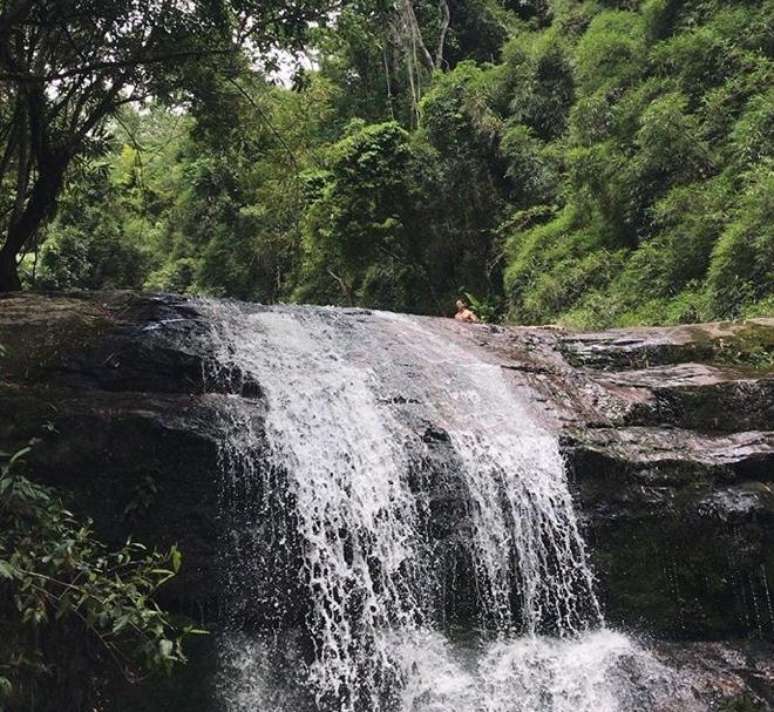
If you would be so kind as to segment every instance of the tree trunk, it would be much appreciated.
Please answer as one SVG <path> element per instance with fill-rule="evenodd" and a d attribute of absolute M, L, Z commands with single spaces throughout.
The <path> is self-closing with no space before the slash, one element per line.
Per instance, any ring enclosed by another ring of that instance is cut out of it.
<path fill-rule="evenodd" d="M 4 293 L 13 291 L 17 291 L 21 289 L 21 285 L 16 264 L 16 257 L 10 251 L 0 250 L 0 293 Z"/>
<path fill-rule="evenodd" d="M 33 187 L 26 205 L 19 218 L 9 226 L 5 241 L 0 251 L 0 293 L 19 290 L 21 286 L 16 263 L 17 258 L 43 225 L 55 212 L 58 197 L 63 185 L 65 172 L 69 158 L 65 155 L 50 159 L 39 167 L 40 173 Z"/>

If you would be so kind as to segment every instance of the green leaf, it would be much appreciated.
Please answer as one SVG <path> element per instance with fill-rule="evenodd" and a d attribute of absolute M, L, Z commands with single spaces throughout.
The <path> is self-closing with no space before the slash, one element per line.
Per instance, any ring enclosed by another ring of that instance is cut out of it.
<path fill-rule="evenodd" d="M 177 574 L 181 568 L 182 560 L 182 555 L 180 551 L 176 546 L 172 546 L 170 550 L 170 554 L 173 571 Z"/>
<path fill-rule="evenodd" d="M 10 464 L 12 465 L 31 451 L 32 447 L 26 447 L 16 452 L 10 459 Z"/>
<path fill-rule="evenodd" d="M 172 641 L 167 639 L 161 639 L 159 642 L 159 648 L 161 655 L 165 658 L 169 658 L 172 654 L 174 649 L 174 645 Z"/>
<path fill-rule="evenodd" d="M 0 700 L 4 698 L 9 698 L 13 690 L 13 686 L 10 680 L 5 677 L 0 676 Z"/>
<path fill-rule="evenodd" d="M 209 635 L 211 632 L 204 629 L 200 629 L 196 628 L 186 627 L 183 632 L 188 635 Z"/>
<path fill-rule="evenodd" d="M 0 560 L 0 577 L 10 580 L 14 578 L 16 573 L 16 569 L 9 562 L 4 560 Z"/>

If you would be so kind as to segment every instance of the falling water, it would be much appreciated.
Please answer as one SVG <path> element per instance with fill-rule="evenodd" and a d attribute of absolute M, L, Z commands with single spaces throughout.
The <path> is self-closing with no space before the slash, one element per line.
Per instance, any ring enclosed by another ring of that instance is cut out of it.
<path fill-rule="evenodd" d="M 375 312 L 318 308 L 268 308 L 224 302 L 203 302 L 201 309 L 212 325 L 210 382 L 235 394 L 212 397 L 222 420 L 222 445 L 225 589 L 231 624 L 222 639 L 222 697 L 229 712 L 299 712 L 304 709 L 337 712 L 609 712 L 642 709 L 650 689 L 669 689 L 667 671 L 625 636 L 605 630 L 555 435 L 540 425 L 516 379 L 451 323 Z"/>
<path fill-rule="evenodd" d="M 532 636 L 551 627 L 558 636 L 573 635 L 601 622 L 601 615 L 568 487 L 556 436 L 540 427 L 507 381 L 500 365 L 457 345 L 446 335 L 435 334 L 428 327 L 430 321 L 395 315 L 381 315 L 395 326 L 398 347 L 410 356 L 416 369 L 412 385 L 427 417 L 446 431 L 461 462 L 460 472 L 470 493 L 474 531 L 473 547 L 478 577 L 484 586 L 483 606 L 499 631 L 515 629 L 512 601 L 515 594 L 521 600 L 516 612 L 522 631 Z"/>

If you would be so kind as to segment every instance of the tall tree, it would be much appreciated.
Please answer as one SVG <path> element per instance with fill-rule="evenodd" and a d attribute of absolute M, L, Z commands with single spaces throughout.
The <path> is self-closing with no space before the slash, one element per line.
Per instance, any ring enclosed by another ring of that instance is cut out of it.
<path fill-rule="evenodd" d="M 324 22 L 333 8 L 334 0 L 302 0 L 293 3 L 271 0 L 0 0 L 0 292 L 19 289 L 18 260 L 32 245 L 41 226 L 53 214 L 71 164 L 99 144 L 107 120 L 123 104 L 142 101 L 151 95 L 184 100 L 186 88 L 206 63 L 208 71 L 229 71 L 245 61 L 253 61 L 280 47 L 299 47 L 311 22 Z"/>

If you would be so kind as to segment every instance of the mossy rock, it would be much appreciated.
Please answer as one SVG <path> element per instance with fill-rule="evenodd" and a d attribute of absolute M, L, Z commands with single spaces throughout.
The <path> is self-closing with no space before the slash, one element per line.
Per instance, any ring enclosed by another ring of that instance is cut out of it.
<path fill-rule="evenodd" d="M 711 360 L 713 364 L 736 366 L 754 375 L 774 373 L 774 324 L 774 320 L 755 320 L 744 323 L 731 337 L 719 337 L 711 341 L 713 354 Z"/>

